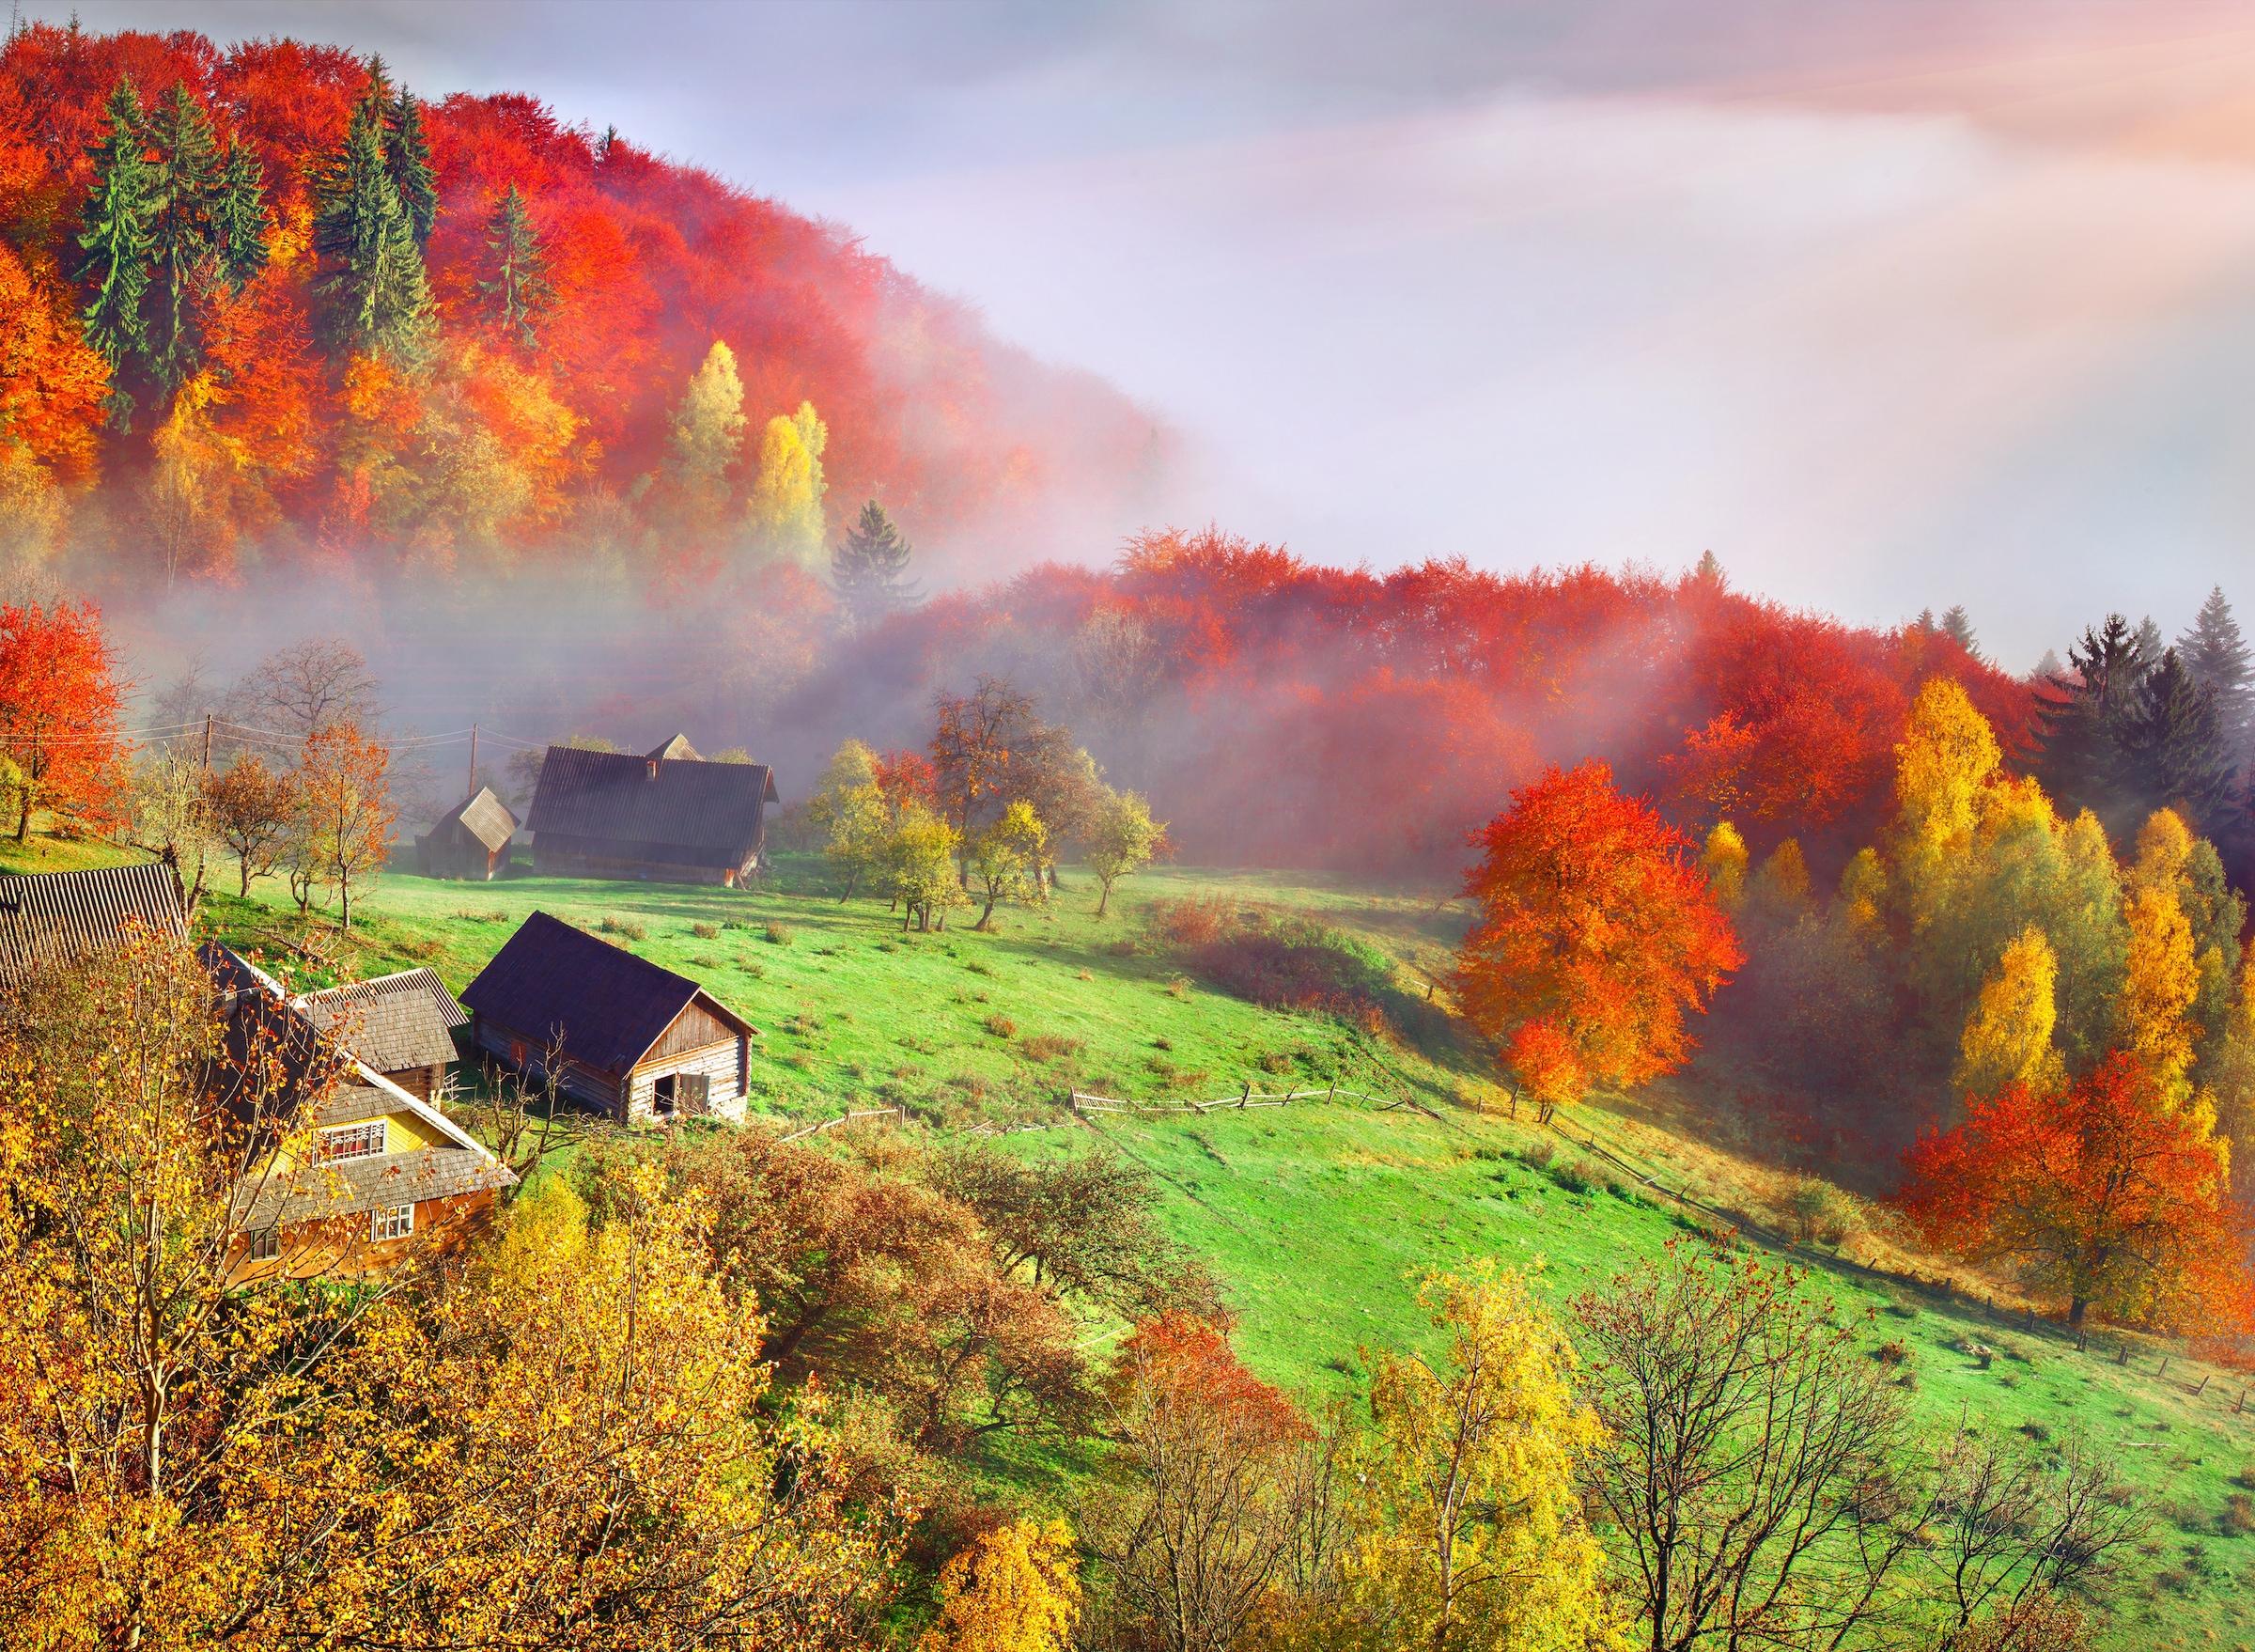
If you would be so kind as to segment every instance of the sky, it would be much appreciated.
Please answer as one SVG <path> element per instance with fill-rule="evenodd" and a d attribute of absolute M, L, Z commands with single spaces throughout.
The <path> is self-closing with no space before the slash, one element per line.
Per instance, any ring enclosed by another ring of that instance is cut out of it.
<path fill-rule="evenodd" d="M 1712 549 L 1738 586 L 1874 623 L 1962 603 L 2001 663 L 2022 669 L 2112 609 L 2180 631 L 2212 584 L 2255 613 L 2255 8 L 2153 0 L 1495 0 L 1086 3 L 641 4 L 76 0 L 86 27 L 197 28 L 220 40 L 284 33 L 381 50 L 418 92 L 515 90 L 852 229 L 917 278 L 977 304 L 1003 336 L 1109 378 L 1179 432 L 1186 460 L 1166 507 L 1325 561 L 1383 569 L 1437 554 L 1501 569 L 1591 561 L 1680 569 Z M 1061 557 L 1101 562 L 1111 546 L 1058 546 Z M 74 8 L 26 0 L 24 14 L 64 20 Z"/>

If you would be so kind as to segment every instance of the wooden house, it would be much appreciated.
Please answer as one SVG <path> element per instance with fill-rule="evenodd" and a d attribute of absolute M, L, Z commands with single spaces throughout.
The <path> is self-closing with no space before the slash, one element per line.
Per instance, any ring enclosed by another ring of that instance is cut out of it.
<path fill-rule="evenodd" d="M 704 1114 L 741 1121 L 750 1080 L 751 1039 L 758 1030 L 698 984 L 541 912 L 534 912 L 460 997 L 472 1015 L 472 1041 L 477 1049 L 537 1082 L 546 1082 L 552 1052 L 559 1091 L 624 1123 Z"/>
<path fill-rule="evenodd" d="M 273 1141 L 235 1181 L 230 1278 L 241 1281 L 278 1274 L 348 1278 L 383 1271 L 412 1255 L 450 1254 L 491 1220 L 496 1195 L 517 1178 L 490 1151 L 440 1111 L 341 1048 L 272 978 L 224 946 L 209 943 L 199 953 L 214 982 L 216 1013 L 223 1018 L 222 1053 L 207 1071 L 206 1087 L 219 1113 Z"/>
<path fill-rule="evenodd" d="M 703 761 L 682 736 L 639 756 L 555 746 L 547 748 L 526 823 L 532 831 L 536 868 L 542 874 L 734 885 L 755 870 L 764 841 L 764 807 L 778 799 L 770 769 L 763 765 Z"/>
<path fill-rule="evenodd" d="M 512 838 L 521 824 L 516 815 L 487 787 L 445 815 L 415 841 L 418 868 L 425 877 L 490 881 L 507 868 Z"/>
<path fill-rule="evenodd" d="M 186 941 L 178 881 L 169 865 L 153 861 L 125 865 L 62 872 L 0 876 L 0 988 L 14 987 L 34 972 L 114 944 L 129 925 L 138 924 Z"/>
<path fill-rule="evenodd" d="M 433 1101 L 442 1092 L 447 1065 L 459 1057 L 453 1030 L 468 1024 L 470 1017 L 432 969 L 419 968 L 304 994 L 295 1002 L 313 1022 L 358 1059 L 424 1101 Z"/>

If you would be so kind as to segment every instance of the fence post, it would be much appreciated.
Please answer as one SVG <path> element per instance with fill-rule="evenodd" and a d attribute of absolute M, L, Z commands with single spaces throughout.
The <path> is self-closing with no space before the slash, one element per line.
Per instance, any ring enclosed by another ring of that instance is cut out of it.
<path fill-rule="evenodd" d="M 1337 1088 L 1337 1082 L 1335 1076 L 1330 1085 L 1325 1098 L 1328 1104 L 1334 1100 Z"/>
<path fill-rule="evenodd" d="M 1251 1083 L 1248 1079 L 1243 1085 L 1240 1097 L 1237 1101 L 1237 1109 L 1242 1110 L 1248 1105 L 1251 1090 Z"/>
<path fill-rule="evenodd" d="M 2212 1379 L 2213 1373 L 2203 1376 L 2201 1382 L 2192 1397 L 2198 1398 L 2203 1395 L 2206 1387 Z"/>
<path fill-rule="evenodd" d="M 2234 1414 L 2243 1413 L 2248 1391 L 2243 1387 L 2243 1391 L 2234 1408 Z"/>

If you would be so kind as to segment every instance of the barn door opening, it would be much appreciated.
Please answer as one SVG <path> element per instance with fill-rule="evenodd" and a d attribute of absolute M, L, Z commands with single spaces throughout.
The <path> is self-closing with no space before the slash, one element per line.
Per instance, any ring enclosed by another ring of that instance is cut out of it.
<path fill-rule="evenodd" d="M 687 1116 L 705 1116 L 708 1111 L 709 1079 L 708 1075 L 686 1072 L 663 1075 L 656 1080 L 653 1088 L 653 1111 L 657 1116 L 672 1116 L 677 1113 Z"/>

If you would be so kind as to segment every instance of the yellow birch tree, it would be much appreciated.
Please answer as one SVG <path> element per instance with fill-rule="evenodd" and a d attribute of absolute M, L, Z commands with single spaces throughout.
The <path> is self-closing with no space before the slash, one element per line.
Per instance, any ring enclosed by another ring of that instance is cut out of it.
<path fill-rule="evenodd" d="M 746 522 L 756 540 L 769 550 L 812 568 L 821 555 L 825 535 L 823 499 L 826 490 L 822 460 L 827 443 L 827 428 L 811 402 L 803 402 L 795 414 L 770 417 L 762 435 L 758 473 L 751 491 Z"/>
<path fill-rule="evenodd" d="M 1955 1081 L 1960 1087 L 1977 1096 L 1988 1096 L 2014 1082 L 2047 1090 L 2064 1080 L 2063 1065 L 2053 1042 L 2056 1016 L 2057 962 L 2045 933 L 2031 923 L 2006 947 L 1997 971 L 1981 990 L 1978 1002 L 1964 1029 Z"/>
<path fill-rule="evenodd" d="M 1730 819 L 1719 820 L 1706 835 L 1702 859 L 1705 874 L 1718 904 L 1728 911 L 1735 911 L 1742 903 L 1750 855 L 1741 834 Z"/>
<path fill-rule="evenodd" d="M 936 1620 L 917 1644 L 917 1652 L 1062 1652 L 1069 1645 L 1081 1588 L 1073 1568 L 1071 1534 L 1063 1521 L 1020 1520 L 987 1535 L 947 1563 L 938 1578 Z"/>

